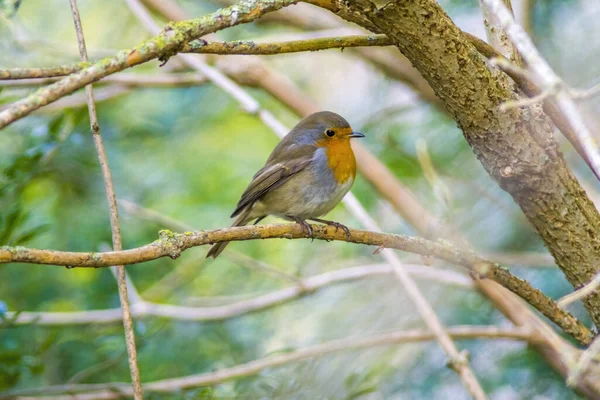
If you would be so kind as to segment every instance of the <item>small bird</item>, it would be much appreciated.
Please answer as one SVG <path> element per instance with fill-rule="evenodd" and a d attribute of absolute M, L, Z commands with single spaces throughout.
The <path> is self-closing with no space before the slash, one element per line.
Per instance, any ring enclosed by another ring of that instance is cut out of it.
<path fill-rule="evenodd" d="M 352 186 L 356 173 L 356 160 L 350 144 L 350 139 L 365 137 L 362 133 L 354 132 L 346 120 L 333 112 L 324 111 L 311 114 L 300 121 L 278 144 L 269 157 L 264 167 L 257 172 L 241 197 L 231 217 L 237 217 L 231 226 L 243 226 L 255 219 L 254 225 L 270 214 L 300 224 L 307 235 L 313 237 L 313 230 L 306 220 L 311 220 L 343 229 L 347 236 L 350 236 L 348 228 L 337 222 L 320 219 L 339 203 Z M 206 256 L 215 258 L 222 252 L 229 242 L 221 242 L 212 246 Z"/>

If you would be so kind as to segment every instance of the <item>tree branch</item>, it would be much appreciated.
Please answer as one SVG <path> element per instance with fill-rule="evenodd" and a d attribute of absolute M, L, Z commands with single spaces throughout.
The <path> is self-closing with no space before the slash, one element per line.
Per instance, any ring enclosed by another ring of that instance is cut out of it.
<path fill-rule="evenodd" d="M 96 112 L 92 85 L 87 85 L 85 88 L 90 121 L 91 132 L 102 172 L 109 209 L 113 248 L 116 252 L 122 250 L 122 243 L 118 215 L 117 203 L 111 173 L 102 139 Z M 125 269 L 124 265 L 115 267 L 124 328 L 130 373 L 132 382 L 134 400 L 142 400 L 143 395 L 138 364 L 134 330 L 130 307 Z M 77 37 L 80 55 L 83 62 L 87 62 L 88 58 L 82 25 L 76 0 L 69 0 Z"/>
<path fill-rule="evenodd" d="M 192 85 L 202 85 L 206 83 L 207 79 L 199 73 L 192 72 L 190 73 L 156 74 L 134 73 L 118 73 L 114 75 L 110 75 L 102 79 L 98 84 L 117 84 L 129 87 L 188 87 Z M 0 87 L 34 87 L 47 85 L 56 82 L 60 78 L 56 76 L 52 77 L 14 80 L 0 80 Z"/>
<path fill-rule="evenodd" d="M 17 262 L 75 267 L 105 267 L 113 265 L 127 265 L 144 262 L 167 256 L 177 258 L 181 253 L 189 248 L 226 241 L 237 241 L 276 238 L 296 239 L 308 237 L 297 224 L 281 224 L 238 227 L 208 231 L 190 232 L 179 234 L 168 231 L 161 231 L 159 240 L 144 246 L 128 250 L 99 253 L 85 253 L 32 249 L 20 247 L 0 247 L 0 263 Z M 314 239 L 323 240 L 338 240 L 400 250 L 437 258 L 468 268 L 477 274 L 494 280 L 526 300 L 578 341 L 583 344 L 590 344 L 593 334 L 572 315 L 559 307 L 539 290 L 534 288 L 527 282 L 514 276 L 507 270 L 479 257 L 473 253 L 463 251 L 448 244 L 432 242 L 424 239 L 399 235 L 356 230 L 350 230 L 351 235 L 348 239 L 344 233 L 327 226 L 313 225 Z"/>
<path fill-rule="evenodd" d="M 373 277 L 393 274 L 393 270 L 389 265 L 378 264 L 366 266 L 351 267 L 325 273 L 300 280 L 299 284 L 239 301 L 224 305 L 200 307 L 169 305 L 150 302 L 142 300 L 132 303 L 132 316 L 136 318 L 157 317 L 186 321 L 212 321 L 229 319 L 270 308 L 296 299 L 332 285 Z M 42 325 L 52 325 L 107 324 L 122 321 L 120 308 L 100 310 L 77 311 L 71 312 L 7 312 L 7 317 L 17 325 L 31 324 Z M 447 271 L 420 265 L 406 265 L 407 269 L 417 277 L 433 280 L 439 280 L 439 275 L 447 274 Z M 444 279 L 440 281 L 445 284 L 453 284 L 468 288 L 473 286 L 468 278 L 456 274 L 446 276 L 454 280 Z M 426 273 L 422 277 L 421 272 Z"/>
<path fill-rule="evenodd" d="M 597 274 L 591 281 L 583 286 L 577 290 L 563 297 L 556 302 L 561 307 L 565 307 L 570 304 L 578 300 L 582 299 L 596 291 L 600 285 L 600 274 Z"/>
<path fill-rule="evenodd" d="M 66 65 L 54 67 L 26 68 L 22 68 L 0 69 L 0 80 L 17 80 L 22 79 L 43 78 L 63 76 L 70 75 L 92 65 L 88 62 L 83 62 L 72 65 Z"/>
<path fill-rule="evenodd" d="M 600 179 L 600 155 L 591 133 L 585 125 L 566 85 L 554 72 L 549 65 L 541 56 L 524 30 L 515 22 L 511 13 L 500 0 L 480 0 L 495 17 L 500 25 L 526 62 L 534 83 L 540 88 L 542 93 L 555 91 L 548 100 L 560 115 L 561 122 L 569 127 L 569 131 L 575 134 L 574 138 L 567 138 L 571 141 L 575 140 L 584 154 L 583 158 L 588 164 L 598 179 Z"/>
<path fill-rule="evenodd" d="M 338 48 L 343 50 L 344 48 L 378 46 L 388 46 L 393 45 L 385 35 L 349 35 L 347 36 L 340 36 L 316 38 L 278 42 L 260 43 L 244 40 L 226 42 L 222 41 L 214 41 L 208 42 L 202 39 L 196 40 L 185 44 L 177 53 L 185 53 L 231 55 L 271 55 L 322 50 Z M 89 61 L 77 64 L 43 68 L 24 68 L 0 69 L 0 81 L 7 80 L 19 80 L 41 78 L 49 78 L 65 76 L 78 72 L 92 65 Z M 46 83 L 55 82 L 51 81 L 39 81 Z M 9 86 L 6 83 L 1 86 Z M 17 86 L 16 83 L 10 86 Z"/>
<path fill-rule="evenodd" d="M 512 100 L 516 97 L 505 79 L 494 74 L 436 2 L 427 0 L 398 3 L 392 2 L 380 9 L 368 0 L 358 0 L 352 3 L 335 2 L 338 7 L 352 7 L 343 14 L 351 18 L 356 14 L 364 14 L 406 54 L 436 91 L 462 129 L 466 139 L 487 171 L 513 198 L 536 229 L 570 282 L 577 287 L 589 281 L 597 272 L 600 256 L 596 249 L 600 239 L 596 233 L 600 230 L 600 216 L 565 163 L 557 147 L 550 124 L 543 114 L 528 108 L 501 112 L 498 107 L 507 100 Z M 600 321 L 600 295 L 591 295 L 584 302 L 596 324 Z"/>
<path fill-rule="evenodd" d="M 90 66 L 38 91 L 15 103 L 5 110 L 0 112 L 0 129 L 29 114 L 35 110 L 60 98 L 84 86 L 116 72 L 156 59 L 164 61 L 180 50 L 182 46 L 191 41 L 209 33 L 232 26 L 253 21 L 265 13 L 273 11 L 295 3 L 295 0 L 281 0 L 277 1 L 261 0 L 249 0 L 243 3 L 226 8 L 204 17 L 187 21 L 171 23 L 154 37 L 129 50 L 119 52 L 116 56 L 103 59 L 96 62 Z"/>
<path fill-rule="evenodd" d="M 267 357 L 213 372 L 161 380 L 144 384 L 144 388 L 147 392 L 170 393 L 192 388 L 217 384 L 231 380 L 254 375 L 267 368 L 271 368 L 306 359 L 338 352 L 372 348 L 378 346 L 385 346 L 434 340 L 436 336 L 430 332 L 419 330 L 411 330 L 371 335 L 365 338 L 348 338 L 335 340 L 293 351 Z M 130 386 L 122 383 L 108 383 L 106 384 L 91 384 L 63 385 L 14 390 L 0 395 L 0 399 L 6 399 L 16 396 L 56 395 L 64 393 L 68 396 L 54 397 L 43 397 L 48 400 L 77 399 L 93 400 L 98 399 L 118 399 L 132 395 Z M 539 340 L 529 329 L 517 328 L 503 329 L 492 326 L 456 326 L 447 328 L 449 334 L 455 339 L 493 339 L 524 340 L 530 343 L 535 343 Z"/>
<path fill-rule="evenodd" d="M 344 36 L 317 38 L 280 42 L 258 43 L 251 41 L 243 41 L 221 42 L 216 41 L 208 42 L 200 40 L 192 42 L 184 47 L 181 52 L 186 53 L 212 54 L 231 55 L 269 55 L 322 50 L 336 48 L 342 49 L 353 47 L 382 46 L 390 46 L 392 42 L 384 35 L 354 35 L 350 36 Z"/>

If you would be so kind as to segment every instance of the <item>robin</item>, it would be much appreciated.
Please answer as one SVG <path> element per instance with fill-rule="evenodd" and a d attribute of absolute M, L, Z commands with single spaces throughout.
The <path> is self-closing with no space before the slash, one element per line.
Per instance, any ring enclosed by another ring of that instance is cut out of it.
<path fill-rule="evenodd" d="M 303 119 L 283 138 L 270 155 L 264 167 L 257 172 L 241 197 L 231 217 L 237 217 L 231 226 L 243 226 L 255 219 L 254 225 L 270 214 L 300 224 L 307 235 L 313 237 L 313 231 L 307 220 L 313 221 L 342 228 L 349 237 L 349 229 L 337 222 L 320 219 L 337 205 L 349 190 L 354 182 L 356 171 L 356 163 L 354 154 L 350 145 L 350 139 L 365 137 L 362 133 L 354 132 L 346 120 L 335 113 L 324 111 L 311 114 Z M 221 242 L 212 246 L 206 256 L 215 258 L 222 252 L 229 242 Z"/>

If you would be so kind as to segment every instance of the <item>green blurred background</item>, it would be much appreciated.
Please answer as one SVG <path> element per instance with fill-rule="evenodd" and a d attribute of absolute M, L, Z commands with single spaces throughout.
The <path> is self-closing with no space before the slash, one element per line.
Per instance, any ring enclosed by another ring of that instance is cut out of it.
<path fill-rule="evenodd" d="M 328 51 L 264 57 L 264 62 L 285 73 L 322 107 L 345 116 L 355 128 L 368 136 L 362 143 L 386 164 L 433 214 L 459 227 L 474 246 L 487 252 L 546 251 L 512 200 L 487 176 L 452 120 L 432 106 L 421 101 L 402 83 L 391 79 L 351 51 Z M 260 168 L 279 139 L 255 117 L 246 114 L 233 99 L 210 83 L 186 88 L 138 88 L 98 103 L 99 120 L 118 197 L 198 229 L 212 229 L 230 225 L 229 215 L 254 172 Z M 135 321 L 141 378 L 148 381 L 211 371 L 332 339 L 425 326 L 398 282 L 386 275 L 328 287 L 295 301 L 244 316 L 216 322 L 185 322 L 151 317 Z M 102 251 L 111 241 L 107 206 L 101 174 L 89 130 L 87 108 L 80 106 L 39 111 L 1 131 L 0 139 L 0 244 L 78 251 Z M 148 394 L 148 398 L 341 399 L 468 398 L 437 343 L 431 342 L 340 353 L 266 370 L 257 375 L 207 388 L 188 390 L 175 395 Z M 270 240 L 233 243 L 217 261 L 204 261 L 206 247 L 189 250 L 176 261 L 164 259 L 126 268 L 133 282 L 146 301 L 186 305 L 224 304 L 291 285 L 287 281 L 248 267 L 237 252 L 299 278 L 349 267 L 383 262 L 370 248 L 339 242 Z M 130 380 L 121 323 L 50 327 L 37 325 L 15 326 L 6 318 L 0 328 L 0 391 L 72 382 L 93 383 Z M 4 264 L 0 266 L 0 315 L 9 311 L 79 311 L 120 307 L 115 280 L 108 269 L 69 269 L 38 265 Z M 531 32 L 540 50 L 573 87 L 590 87 L 599 77 L 600 5 L 596 0 L 537 0 L 530 16 Z M 78 60 L 75 34 L 67 1 L 26 0 L 14 14 L 11 1 L 4 0 L 0 25 L 0 68 L 47 66 L 72 63 Z M 469 349 L 474 369 L 491 399 L 562 399 L 576 397 L 538 354 L 522 343 L 497 340 L 460 341 L 459 347 Z M 95 58 L 139 43 L 149 36 L 123 2 L 79 1 L 90 57 Z M 421 279 L 417 282 L 446 325 L 489 324 L 510 325 L 490 303 L 472 289 Z M 415 233 L 360 175 L 352 190 L 386 232 Z M 131 248 L 152 242 L 167 225 L 126 209 L 120 209 L 124 248 Z M 556 299 L 572 289 L 558 269 L 509 267 Z M 439 1 L 461 28 L 485 37 L 477 1 Z M 221 33 L 223 39 L 272 39 L 298 33 L 295 28 L 274 24 L 241 26 Z M 257 88 L 247 91 L 291 128 L 298 117 Z M 424 140 L 440 177 L 434 186 L 424 178 L 415 147 L 418 140 Z M 205 1 L 178 1 L 191 18 L 216 10 L 218 5 Z M 563 145 L 568 160 L 583 181 L 593 185 L 593 179 L 569 146 Z M 0 108 L 35 90 L 0 87 Z M 340 205 L 328 217 L 359 229 L 361 224 Z M 583 105 L 586 117 L 593 124 L 599 104 L 592 100 Z M 162 73 L 155 61 L 129 72 Z M 573 306 L 574 313 L 589 323 L 580 305 Z M 451 266 L 435 263 L 436 267 L 467 275 Z M 399 252 L 412 263 L 416 258 Z"/>

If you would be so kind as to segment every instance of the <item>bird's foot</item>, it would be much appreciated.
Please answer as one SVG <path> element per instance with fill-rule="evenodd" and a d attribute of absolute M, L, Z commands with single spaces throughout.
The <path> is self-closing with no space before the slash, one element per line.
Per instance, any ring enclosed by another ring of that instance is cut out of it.
<path fill-rule="evenodd" d="M 314 234 L 313 230 L 311 226 L 307 221 L 297 217 L 289 216 L 287 217 L 291 219 L 292 219 L 302 227 L 302 231 L 309 237 L 313 240 L 314 240 Z"/>
<path fill-rule="evenodd" d="M 311 218 L 312 221 L 314 221 L 327 225 L 333 226 L 337 229 L 336 230 L 337 233 L 338 229 L 342 229 L 344 232 L 347 239 L 350 240 L 351 236 L 349 228 L 342 224 L 334 221 L 332 221 L 321 219 L 315 218 Z"/>

